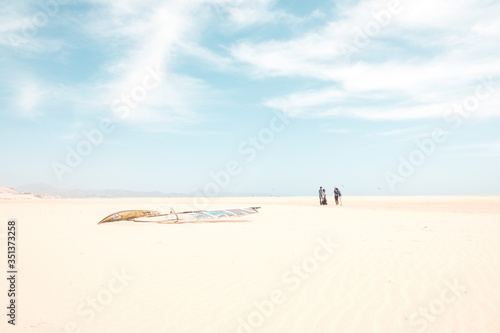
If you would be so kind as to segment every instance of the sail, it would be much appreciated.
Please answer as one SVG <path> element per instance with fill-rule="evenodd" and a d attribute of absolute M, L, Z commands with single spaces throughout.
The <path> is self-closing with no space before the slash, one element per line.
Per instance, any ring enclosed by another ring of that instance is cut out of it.
<path fill-rule="evenodd" d="M 233 217 L 238 217 L 258 213 L 259 207 L 248 207 L 244 208 L 234 208 L 210 210 L 203 210 L 179 212 L 161 213 L 156 211 L 138 210 L 133 210 L 118 212 L 110 215 L 99 222 L 98 224 L 110 222 L 124 221 L 147 222 L 151 222 L 166 223 L 171 222 L 175 223 L 179 221 L 209 220 Z"/>

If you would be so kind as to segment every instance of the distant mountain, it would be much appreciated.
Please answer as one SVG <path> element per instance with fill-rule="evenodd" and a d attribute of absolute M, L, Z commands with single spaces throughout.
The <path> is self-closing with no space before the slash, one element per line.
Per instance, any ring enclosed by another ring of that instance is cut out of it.
<path fill-rule="evenodd" d="M 184 193 L 172 192 L 168 193 L 159 191 L 137 191 L 121 189 L 90 190 L 70 189 L 59 188 L 43 183 L 34 183 L 36 184 L 31 184 L 19 186 L 16 189 L 0 186 L 0 193 L 3 197 L 7 197 L 9 194 L 16 195 L 30 195 L 34 197 L 41 198 L 115 198 L 160 197 L 199 197 L 203 195 L 199 192 L 195 193 Z M 217 195 L 217 197 L 238 197 L 261 196 L 269 196 L 269 194 L 261 193 L 244 193 L 222 192 Z"/>
<path fill-rule="evenodd" d="M 55 198 L 59 198 L 59 196 L 49 195 L 42 195 L 34 193 L 32 193 L 28 191 L 20 191 L 16 189 L 13 188 L 0 186 L 0 199 L 4 200 L 25 199 L 42 199 Z"/>
<path fill-rule="evenodd" d="M 95 197 L 110 198 L 140 197 L 182 197 L 187 195 L 180 193 L 168 193 L 157 191 L 135 191 L 119 189 L 93 190 L 63 189 L 51 186 L 52 185 L 37 183 L 39 184 L 33 184 L 18 186 L 19 191 L 35 193 L 42 195 L 60 196 L 64 197 L 79 198 Z"/>

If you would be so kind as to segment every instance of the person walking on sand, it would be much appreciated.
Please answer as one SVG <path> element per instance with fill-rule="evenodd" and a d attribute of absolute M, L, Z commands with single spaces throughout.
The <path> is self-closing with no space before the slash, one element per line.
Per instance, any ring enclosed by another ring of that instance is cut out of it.
<path fill-rule="evenodd" d="M 340 202 L 341 207 L 342 205 L 342 201 L 341 196 L 342 196 L 340 191 L 339 189 L 335 187 L 334 192 L 335 199 L 336 205 L 339 205 L 339 200 Z"/>
<path fill-rule="evenodd" d="M 319 196 L 320 206 L 322 203 L 323 190 L 322 186 L 320 186 L 319 191 Z"/>
<path fill-rule="evenodd" d="M 325 189 L 323 189 L 321 203 L 323 205 L 327 205 L 326 193 Z"/>

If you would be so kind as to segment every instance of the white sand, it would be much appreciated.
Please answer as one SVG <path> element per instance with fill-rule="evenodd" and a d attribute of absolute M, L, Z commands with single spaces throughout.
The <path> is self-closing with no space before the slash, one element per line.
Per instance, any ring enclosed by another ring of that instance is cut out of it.
<path fill-rule="evenodd" d="M 6 272 L 6 222 L 10 217 L 18 220 L 19 259 L 17 326 L 8 325 L 4 313 L 0 323 L 0 332 L 246 332 L 361 332 L 463 332 L 500 332 L 500 196 L 495 196 L 446 197 L 344 197 L 344 207 L 331 206 L 318 206 L 316 197 L 290 198 L 220 198 L 211 200 L 210 208 L 262 206 L 261 212 L 235 222 L 193 223 L 171 225 L 125 222 L 96 225 L 100 219 L 116 211 L 130 209 L 167 209 L 172 204 L 177 210 L 191 209 L 192 199 L 134 199 L 0 200 L 0 259 L 2 271 Z M 0 301 L 5 314 L 7 282 L 3 277 L 0 283 Z"/>

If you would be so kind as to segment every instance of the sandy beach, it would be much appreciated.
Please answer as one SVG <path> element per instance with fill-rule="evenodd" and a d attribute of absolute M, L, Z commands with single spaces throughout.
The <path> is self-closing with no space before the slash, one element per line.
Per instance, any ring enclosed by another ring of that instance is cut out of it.
<path fill-rule="evenodd" d="M 319 206 L 317 197 L 235 198 L 210 198 L 209 208 L 261 206 L 260 213 L 226 222 L 167 224 L 122 222 L 97 225 L 99 220 L 111 213 L 127 209 L 167 209 L 172 206 L 179 210 L 193 208 L 193 198 L 139 199 L 76 199 L 0 200 L 2 222 L 1 239 L 2 267 L 6 273 L 6 226 L 9 218 L 17 221 L 17 326 L 8 325 L 4 315 L 0 325 L 2 332 L 348 332 L 500 332 L 500 262 L 500 203 L 500 196 L 418 196 L 412 197 L 345 197 L 343 206 Z M 6 313 L 8 281 L 3 277 L 1 285 L 2 307 Z"/>
<path fill-rule="evenodd" d="M 500 333 L 500 25 L 500 1 L 434 0 L 285 1 L 271 0 L 85 0 L 79 1 L 41 0 L 37 1 L 3 1 L 0 13 L 0 274 L 0 333 Z M 341 194 L 344 205 L 335 205 L 334 194 Z M 319 205 L 324 194 L 329 204 Z"/>

